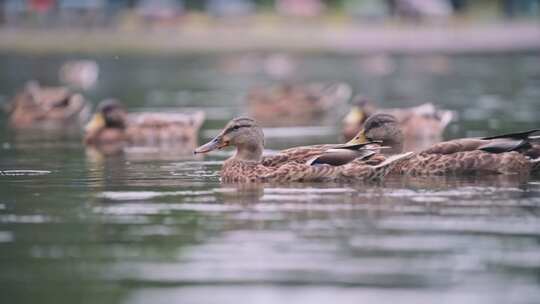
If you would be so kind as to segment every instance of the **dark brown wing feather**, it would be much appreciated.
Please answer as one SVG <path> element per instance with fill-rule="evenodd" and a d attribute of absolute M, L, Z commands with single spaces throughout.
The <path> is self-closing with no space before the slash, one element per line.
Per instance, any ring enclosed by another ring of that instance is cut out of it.
<path fill-rule="evenodd" d="M 458 139 L 449 141 L 442 142 L 434 145 L 427 149 L 419 153 L 424 154 L 451 154 L 459 152 L 469 151 L 473 151 L 478 149 L 482 145 L 488 143 L 481 139 L 467 138 L 462 139 Z"/>
<path fill-rule="evenodd" d="M 530 148 L 530 144 L 526 140 L 520 139 L 496 139 L 494 140 L 490 140 L 486 143 L 478 147 L 478 150 L 480 150 L 491 153 L 500 153 L 520 150 L 521 149 L 526 149 Z"/>
<path fill-rule="evenodd" d="M 540 132 L 540 129 L 534 129 L 522 132 L 511 133 L 482 138 L 482 139 L 486 140 L 497 139 L 506 139 L 510 138 L 515 139 L 528 139 L 530 135 L 531 135 L 537 132 Z"/>
<path fill-rule="evenodd" d="M 278 154 L 264 157 L 262 161 L 263 166 L 272 167 L 280 166 L 289 162 L 304 163 L 311 161 L 318 156 L 324 156 L 316 163 L 325 164 L 336 166 L 342 165 L 349 162 L 358 157 L 367 156 L 363 153 L 373 154 L 367 150 L 366 151 L 360 150 L 365 146 L 380 142 L 370 142 L 368 143 L 355 145 L 333 144 L 327 144 L 297 147 L 286 149 L 279 152 Z M 334 151 L 334 153 L 326 154 L 326 152 L 331 149 L 338 149 L 343 151 Z"/>
<path fill-rule="evenodd" d="M 301 163 L 305 163 L 312 158 L 335 146 L 336 145 L 315 145 L 313 146 L 297 147 L 284 150 L 280 151 L 278 154 L 264 157 L 262 161 L 262 165 L 269 167 L 275 167 L 280 166 L 284 164 L 292 162 Z"/>
<path fill-rule="evenodd" d="M 528 136 L 533 133 L 537 132 L 539 130 L 532 130 L 525 132 L 508 134 L 483 138 L 467 138 L 459 139 L 438 143 L 423 151 L 421 153 L 434 154 L 453 154 L 453 153 L 469 151 L 480 150 L 491 153 L 500 153 L 514 151 L 526 151 L 532 147 Z"/>
<path fill-rule="evenodd" d="M 330 149 L 315 157 L 309 160 L 306 164 L 311 165 L 315 165 L 328 164 L 332 166 L 340 166 L 349 163 L 354 160 L 358 158 L 365 159 L 371 156 L 377 152 L 370 150 L 359 150 L 337 149 Z"/>

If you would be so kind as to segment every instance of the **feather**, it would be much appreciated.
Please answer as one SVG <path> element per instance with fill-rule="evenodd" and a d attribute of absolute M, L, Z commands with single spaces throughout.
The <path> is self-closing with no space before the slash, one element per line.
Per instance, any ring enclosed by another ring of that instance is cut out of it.
<path fill-rule="evenodd" d="M 502 139 L 512 138 L 513 139 L 527 139 L 533 134 L 537 132 L 540 132 L 540 129 L 533 129 L 527 131 L 521 132 L 511 133 L 482 138 L 483 140 Z"/>

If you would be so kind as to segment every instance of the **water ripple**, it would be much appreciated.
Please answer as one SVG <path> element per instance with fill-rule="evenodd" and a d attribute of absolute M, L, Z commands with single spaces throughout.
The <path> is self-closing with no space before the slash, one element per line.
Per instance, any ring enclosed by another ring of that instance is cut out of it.
<path fill-rule="evenodd" d="M 51 173 L 51 171 L 45 170 L 0 170 L 0 176 L 33 176 L 46 175 Z"/>

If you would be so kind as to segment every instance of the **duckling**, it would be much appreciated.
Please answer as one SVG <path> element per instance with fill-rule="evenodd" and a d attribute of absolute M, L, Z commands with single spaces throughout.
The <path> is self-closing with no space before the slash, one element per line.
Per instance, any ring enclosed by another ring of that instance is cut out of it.
<path fill-rule="evenodd" d="M 403 137 L 403 145 L 406 151 L 419 151 L 428 147 L 442 140 L 442 134 L 449 123 L 454 119 L 455 115 L 453 111 L 437 109 L 432 103 L 426 103 L 415 107 L 405 108 L 377 109 L 373 103 L 364 98 L 359 98 L 353 105 L 348 114 L 343 121 L 343 129 L 342 134 L 345 140 L 351 140 L 360 130 L 366 120 L 372 115 L 376 113 L 387 113 L 392 115 L 398 119 Z"/>
<path fill-rule="evenodd" d="M 231 182 L 240 183 L 269 182 L 302 182 L 335 180 L 380 180 L 400 161 L 409 155 L 400 155 L 390 158 L 376 166 L 366 165 L 360 161 L 364 158 L 368 158 L 374 153 L 370 150 L 358 158 L 346 164 L 339 166 L 333 166 L 328 164 L 289 162 L 285 162 L 275 167 L 270 167 L 263 164 L 264 135 L 262 130 L 253 119 L 241 117 L 231 120 L 219 134 L 209 142 L 195 149 L 194 153 L 205 153 L 230 146 L 236 147 L 236 153 L 224 162 L 221 171 L 221 180 L 227 183 Z"/>
<path fill-rule="evenodd" d="M 90 122 L 86 126 L 85 130 L 84 143 L 88 145 L 94 145 L 120 143 L 126 143 L 131 145 L 176 144 L 182 144 L 196 146 L 198 131 L 204 120 L 204 112 L 197 112 L 192 114 L 172 113 L 128 113 L 121 103 L 113 99 L 103 100 L 98 106 L 97 110 Z"/>
<path fill-rule="evenodd" d="M 392 174 L 411 175 L 449 175 L 472 174 L 528 174 L 538 167 L 540 152 L 540 143 L 538 143 L 538 136 L 530 136 L 540 130 L 531 130 L 526 132 L 507 134 L 497 136 L 480 138 L 463 138 L 439 143 L 417 153 L 412 157 L 402 162 L 393 169 Z M 389 114 L 380 113 L 373 115 L 367 119 L 362 130 L 347 144 L 356 145 L 376 140 L 381 142 L 381 145 L 392 147 L 382 151 L 388 153 L 401 153 L 403 148 L 403 136 L 398 119 Z"/>
<path fill-rule="evenodd" d="M 12 127 L 19 128 L 24 128 L 37 126 L 54 127 L 61 127 L 67 124 L 80 123 L 87 119 L 90 113 L 90 107 L 82 95 L 74 93 L 64 87 L 46 87 L 40 86 L 36 81 L 31 81 L 26 84 L 24 88 L 14 97 L 11 103 L 8 107 L 9 119 L 9 123 Z"/>
<path fill-rule="evenodd" d="M 345 83 L 330 84 L 312 83 L 307 85 L 287 84 L 278 85 L 273 87 L 265 88 L 258 87 L 250 90 L 247 96 L 248 113 L 264 126 L 291 126 L 308 125 L 326 117 L 330 113 L 335 113 L 335 110 L 345 105 L 351 95 L 351 88 Z"/>

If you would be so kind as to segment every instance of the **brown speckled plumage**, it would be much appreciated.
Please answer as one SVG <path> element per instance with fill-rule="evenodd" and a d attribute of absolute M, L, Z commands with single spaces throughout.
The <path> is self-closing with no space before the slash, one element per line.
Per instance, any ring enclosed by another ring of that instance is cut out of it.
<path fill-rule="evenodd" d="M 232 158 L 225 161 L 220 174 L 223 182 L 238 182 L 242 183 L 253 182 L 305 182 L 312 181 L 335 180 L 339 174 L 339 170 L 334 167 L 329 165 L 313 166 L 297 163 L 287 163 L 277 167 L 266 167 L 259 162 L 243 161 Z"/>
<path fill-rule="evenodd" d="M 263 165 L 269 167 L 274 167 L 282 165 L 286 163 L 294 162 L 299 163 L 305 163 L 310 159 L 319 155 L 320 155 L 329 149 L 336 147 L 336 145 L 331 145 L 318 145 L 297 147 L 286 149 L 279 152 L 277 154 L 263 157 L 262 162 Z"/>
<path fill-rule="evenodd" d="M 517 152 L 510 152 L 495 154 L 478 150 L 466 151 L 447 154 L 418 153 L 407 161 L 402 163 L 394 168 L 392 174 L 410 175 L 414 176 L 421 175 L 472 175 L 477 174 L 481 175 L 490 174 L 529 174 L 531 167 L 530 159 L 526 156 Z"/>
<path fill-rule="evenodd" d="M 222 181 L 226 183 L 235 182 L 243 183 L 260 182 L 271 182 L 275 183 L 292 182 L 309 182 L 332 181 L 369 181 L 382 180 L 385 176 L 391 172 L 394 167 L 403 161 L 401 157 L 406 158 L 408 155 L 400 155 L 400 158 L 392 159 L 385 159 L 385 162 L 375 165 L 369 165 L 362 161 L 356 161 L 340 166 L 333 166 L 325 164 L 312 166 L 296 162 L 286 163 L 280 166 L 272 167 L 267 167 L 258 162 L 243 161 L 232 158 L 225 161 L 220 174 Z"/>

